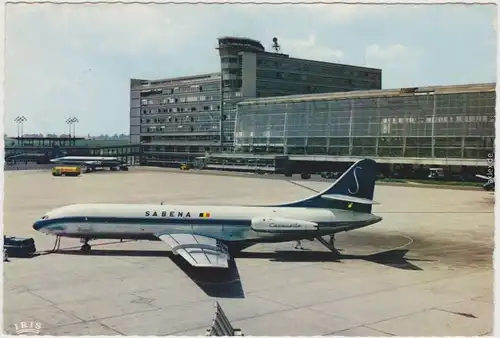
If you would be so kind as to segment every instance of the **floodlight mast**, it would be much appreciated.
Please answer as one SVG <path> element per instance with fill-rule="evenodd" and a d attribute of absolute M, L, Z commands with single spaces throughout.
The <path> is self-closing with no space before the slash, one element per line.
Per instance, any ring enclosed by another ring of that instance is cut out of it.
<path fill-rule="evenodd" d="M 273 37 L 273 42 L 272 47 L 276 53 L 281 53 L 281 46 L 278 42 L 278 38 L 277 37 Z"/>

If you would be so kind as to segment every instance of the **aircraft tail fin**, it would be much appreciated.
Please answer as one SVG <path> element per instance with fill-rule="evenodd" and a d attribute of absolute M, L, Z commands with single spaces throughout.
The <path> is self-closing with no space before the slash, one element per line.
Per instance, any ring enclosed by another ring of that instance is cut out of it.
<path fill-rule="evenodd" d="M 373 201 L 374 190 L 377 171 L 377 166 L 376 162 L 370 159 L 363 159 L 355 163 L 334 182 L 331 186 L 315 195 L 308 198 L 293 202 L 279 205 L 281 207 L 299 207 L 316 208 L 341 209 L 367 213 L 371 213 L 372 205 L 377 203 Z"/>

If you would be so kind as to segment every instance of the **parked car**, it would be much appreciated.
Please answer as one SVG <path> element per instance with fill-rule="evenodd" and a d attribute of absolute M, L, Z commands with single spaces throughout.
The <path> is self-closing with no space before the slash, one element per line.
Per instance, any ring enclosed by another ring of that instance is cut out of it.
<path fill-rule="evenodd" d="M 311 174 L 309 173 L 301 173 L 301 178 L 304 179 L 309 179 L 311 178 Z"/>
<path fill-rule="evenodd" d="M 4 259 L 5 261 L 5 256 L 10 257 L 20 257 L 27 258 L 33 256 L 36 252 L 36 248 L 35 243 L 33 238 L 28 238 L 8 236 L 4 236 Z"/>

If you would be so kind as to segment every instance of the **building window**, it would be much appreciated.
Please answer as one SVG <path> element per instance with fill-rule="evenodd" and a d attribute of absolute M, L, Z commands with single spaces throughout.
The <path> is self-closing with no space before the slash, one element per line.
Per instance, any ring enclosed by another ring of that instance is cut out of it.
<path fill-rule="evenodd" d="M 238 58 L 236 57 L 228 56 L 224 56 L 226 57 L 221 57 L 221 62 L 233 63 L 237 63 L 238 62 Z"/>

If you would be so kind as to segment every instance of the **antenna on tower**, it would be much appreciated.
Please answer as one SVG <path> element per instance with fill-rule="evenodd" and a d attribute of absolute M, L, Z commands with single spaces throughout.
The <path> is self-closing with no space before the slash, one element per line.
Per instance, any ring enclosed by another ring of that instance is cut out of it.
<path fill-rule="evenodd" d="M 277 37 L 273 37 L 273 43 L 272 47 L 275 51 L 276 53 L 280 53 L 281 51 L 281 47 L 279 43 L 278 44 L 278 39 Z"/>

